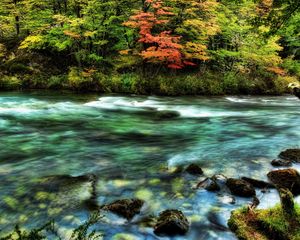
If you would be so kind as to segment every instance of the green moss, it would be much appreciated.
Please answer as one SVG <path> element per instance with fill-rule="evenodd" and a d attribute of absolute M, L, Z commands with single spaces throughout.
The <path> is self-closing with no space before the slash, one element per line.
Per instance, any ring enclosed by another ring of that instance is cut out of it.
<path fill-rule="evenodd" d="M 244 240 L 248 240 L 257 239 L 255 240 L 271 239 L 294 240 L 299 239 L 300 233 L 300 210 L 299 206 L 296 207 L 296 211 L 295 216 L 287 216 L 282 210 L 281 206 L 277 206 L 271 209 L 257 210 L 250 211 L 246 208 L 244 208 L 233 211 L 231 217 L 228 222 L 228 225 L 238 238 Z"/>

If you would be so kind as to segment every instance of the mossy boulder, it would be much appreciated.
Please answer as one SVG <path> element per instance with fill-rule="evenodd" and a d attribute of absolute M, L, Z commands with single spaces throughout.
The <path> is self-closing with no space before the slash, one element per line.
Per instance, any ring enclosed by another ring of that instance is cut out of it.
<path fill-rule="evenodd" d="M 252 197 L 256 195 L 255 189 L 254 189 L 253 185 L 248 182 L 244 180 L 240 179 L 228 178 L 230 179 L 227 179 L 226 185 L 229 189 L 232 194 L 237 196 L 244 197 Z"/>
<path fill-rule="evenodd" d="M 298 172 L 294 169 L 291 168 L 289 169 L 275 170 L 268 173 L 267 175 L 270 180 L 278 189 L 282 188 L 287 189 L 292 192 L 294 196 L 296 196 L 300 194 L 300 176 Z"/>
<path fill-rule="evenodd" d="M 183 213 L 178 210 L 174 210 L 170 209 L 172 210 L 166 210 L 160 213 L 158 218 L 157 223 L 154 228 L 154 233 L 159 236 L 169 236 L 184 235 L 188 232 L 189 228 L 189 223 L 187 219 Z"/>
<path fill-rule="evenodd" d="M 233 211 L 228 222 L 229 229 L 234 232 L 238 239 L 245 240 L 300 240 L 300 210 L 297 206 L 293 217 L 287 217 L 281 206 L 277 206 L 270 209 L 260 209 L 250 210 L 246 207 Z"/>
<path fill-rule="evenodd" d="M 288 149 L 284 151 L 279 154 L 279 157 L 285 160 L 287 160 L 295 162 L 300 162 L 300 149 Z"/>
<path fill-rule="evenodd" d="M 106 205 L 102 206 L 102 209 L 105 210 L 112 212 L 116 214 L 129 220 L 133 219 L 134 216 L 140 213 L 143 205 L 144 205 L 144 201 L 139 199 L 120 199 L 122 200 L 118 200 Z"/>

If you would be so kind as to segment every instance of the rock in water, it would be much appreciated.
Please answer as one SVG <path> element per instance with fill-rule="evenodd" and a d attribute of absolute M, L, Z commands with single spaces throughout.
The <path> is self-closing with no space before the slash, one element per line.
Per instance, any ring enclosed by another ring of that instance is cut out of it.
<path fill-rule="evenodd" d="M 176 111 L 165 110 L 163 111 L 158 111 L 155 115 L 157 118 L 162 120 L 165 119 L 172 119 L 180 117 L 180 113 Z"/>
<path fill-rule="evenodd" d="M 254 189 L 253 185 L 244 180 L 238 179 L 229 178 L 226 183 L 226 185 L 229 189 L 232 194 L 237 196 L 244 197 L 252 197 L 256 195 L 255 189 Z"/>
<path fill-rule="evenodd" d="M 293 165 L 291 164 L 293 163 L 289 160 L 277 159 L 273 159 L 275 160 L 272 160 L 271 164 L 276 167 L 280 167 L 283 166 L 285 167 Z"/>
<path fill-rule="evenodd" d="M 278 189 L 282 188 L 287 189 L 292 192 L 294 196 L 296 196 L 300 194 L 300 176 L 298 172 L 294 169 L 290 168 L 290 169 L 277 170 L 269 172 L 267 175 L 271 182 L 275 184 L 275 185 Z"/>
<path fill-rule="evenodd" d="M 288 149 L 284 151 L 279 154 L 279 157 L 285 160 L 287 160 L 295 162 L 300 162 L 300 149 Z"/>
<path fill-rule="evenodd" d="M 197 184 L 197 188 L 203 188 L 208 191 L 219 191 L 221 189 L 217 182 L 214 180 L 210 178 L 207 178 Z"/>
<path fill-rule="evenodd" d="M 203 170 L 196 164 L 190 164 L 186 169 L 185 171 L 192 175 L 201 175 L 203 174 Z"/>
<path fill-rule="evenodd" d="M 154 228 L 154 232 L 156 235 L 163 236 L 168 236 L 183 235 L 187 233 L 189 229 L 189 223 L 187 219 L 183 213 L 181 211 L 177 210 L 167 210 L 160 213 L 158 218 L 157 223 Z"/>
<path fill-rule="evenodd" d="M 226 185 L 227 179 L 227 177 L 222 174 L 217 174 L 213 176 L 210 178 L 218 184 L 218 185 L 222 186 Z"/>
<path fill-rule="evenodd" d="M 121 199 L 123 200 L 118 200 L 110 204 L 106 205 L 104 205 L 101 209 L 110 211 L 118 215 L 127 219 L 127 220 L 131 220 L 135 215 L 139 214 L 143 205 L 144 205 L 144 201 L 139 199 Z"/>
<path fill-rule="evenodd" d="M 260 180 L 255 179 L 246 177 L 242 177 L 241 179 L 251 184 L 253 184 L 251 185 L 257 188 L 274 188 L 276 187 L 272 184 L 271 183 Z"/>

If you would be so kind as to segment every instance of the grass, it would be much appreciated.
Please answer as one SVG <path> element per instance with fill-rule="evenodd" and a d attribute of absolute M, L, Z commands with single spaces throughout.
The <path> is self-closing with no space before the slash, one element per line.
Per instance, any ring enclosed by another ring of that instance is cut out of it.
<path fill-rule="evenodd" d="M 228 225 L 238 238 L 242 240 L 265 240 L 269 239 L 292 240 L 300 240 L 300 208 L 297 204 L 295 208 L 295 213 L 293 216 L 289 216 L 283 211 L 281 206 L 279 205 L 273 208 L 267 209 L 252 210 L 252 212 L 246 208 L 244 208 L 233 211 L 231 217 L 228 222 Z"/>

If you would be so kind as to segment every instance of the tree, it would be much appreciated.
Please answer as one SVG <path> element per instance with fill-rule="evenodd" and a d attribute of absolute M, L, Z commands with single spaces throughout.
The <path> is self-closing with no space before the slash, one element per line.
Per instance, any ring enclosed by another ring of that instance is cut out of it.
<path fill-rule="evenodd" d="M 138 42 L 142 43 L 143 47 L 140 53 L 144 60 L 148 62 L 161 64 L 165 65 L 169 68 L 176 69 L 180 69 L 187 65 L 194 65 L 193 63 L 185 60 L 182 52 L 183 46 L 179 42 L 182 36 L 173 36 L 171 31 L 164 30 L 160 30 L 167 26 L 165 25 L 169 22 L 168 17 L 175 15 L 172 12 L 172 8 L 164 6 L 163 1 L 159 0 L 146 0 L 144 3 L 143 11 L 138 11 L 135 15 L 130 17 L 130 20 L 124 23 L 124 25 L 129 27 L 139 29 L 139 38 Z"/>

